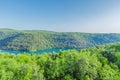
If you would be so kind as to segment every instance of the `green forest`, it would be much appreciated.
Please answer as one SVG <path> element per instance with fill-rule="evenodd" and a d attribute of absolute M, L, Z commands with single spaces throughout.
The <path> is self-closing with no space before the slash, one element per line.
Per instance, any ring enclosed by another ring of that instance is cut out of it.
<path fill-rule="evenodd" d="M 98 45 L 110 43 L 115 42 L 120 42 L 120 34 L 111 33 L 111 34 L 106 33 L 102 34 L 98 33 L 88 33 L 72 32 L 56 32 L 50 31 L 34 30 L 22 30 L 6 29 L 0 29 L 0 50 L 14 50 L 25 51 L 29 51 L 33 52 L 38 50 L 42 50 L 49 49 L 58 48 L 63 49 L 61 48 L 78 49 L 78 48 L 80 49 L 92 47 Z"/>
<path fill-rule="evenodd" d="M 120 0 L 0 0 L 0 80 L 120 80 Z"/>
<path fill-rule="evenodd" d="M 21 54 L 14 54 L 4 53 L 0 53 L 0 80 L 120 80 L 120 43 L 111 43 L 113 44 L 109 44 L 92 47 L 87 49 L 75 50 L 76 49 L 69 50 L 65 50 L 58 53 L 52 52 L 54 53 L 36 54 L 25 54 L 27 53 Z"/>

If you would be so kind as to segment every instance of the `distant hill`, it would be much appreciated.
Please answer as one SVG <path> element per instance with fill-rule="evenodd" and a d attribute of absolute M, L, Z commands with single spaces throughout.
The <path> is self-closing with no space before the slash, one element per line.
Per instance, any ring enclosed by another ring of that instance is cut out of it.
<path fill-rule="evenodd" d="M 15 50 L 28 51 L 32 51 L 48 49 L 53 48 L 86 48 L 91 47 L 97 45 L 105 44 L 107 43 L 120 42 L 120 34 L 113 34 L 115 33 L 108 34 L 92 33 L 87 33 L 71 32 L 56 32 L 40 30 L 21 30 L 5 29 L 0 29 L 0 49 L 7 50 Z"/>

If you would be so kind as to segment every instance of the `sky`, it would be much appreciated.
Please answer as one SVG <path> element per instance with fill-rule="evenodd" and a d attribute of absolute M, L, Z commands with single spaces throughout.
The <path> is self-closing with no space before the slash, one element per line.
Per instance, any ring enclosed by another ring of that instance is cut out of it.
<path fill-rule="evenodd" d="M 22 30 L 44 30 L 62 32 L 78 32 L 97 33 L 120 33 L 120 0 L 0 0 L 0 28 L 6 28 Z"/>

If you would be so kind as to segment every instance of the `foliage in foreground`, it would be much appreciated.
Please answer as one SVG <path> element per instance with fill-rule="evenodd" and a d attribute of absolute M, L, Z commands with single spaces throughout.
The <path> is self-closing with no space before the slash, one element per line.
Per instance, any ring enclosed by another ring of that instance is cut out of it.
<path fill-rule="evenodd" d="M 89 49 L 83 49 L 79 51 L 75 50 L 62 51 L 58 54 L 54 53 L 50 54 L 17 54 L 19 55 L 11 54 L 7 54 L 1 53 L 0 56 L 0 80 L 119 80 L 120 78 L 120 49 L 119 51 L 120 44 L 114 44 L 116 45 L 94 47 Z"/>

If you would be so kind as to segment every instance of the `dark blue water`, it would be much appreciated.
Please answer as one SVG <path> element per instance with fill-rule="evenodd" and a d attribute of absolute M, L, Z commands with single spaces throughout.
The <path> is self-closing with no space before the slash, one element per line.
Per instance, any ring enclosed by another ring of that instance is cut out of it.
<path fill-rule="evenodd" d="M 13 54 L 25 54 L 23 53 L 32 54 L 40 54 L 47 53 L 51 53 L 55 52 L 58 53 L 63 50 L 69 50 L 69 48 L 60 49 L 58 48 L 54 48 L 52 49 L 40 50 L 32 52 L 26 52 L 22 51 L 10 50 L 0 50 L 0 52 Z"/>

